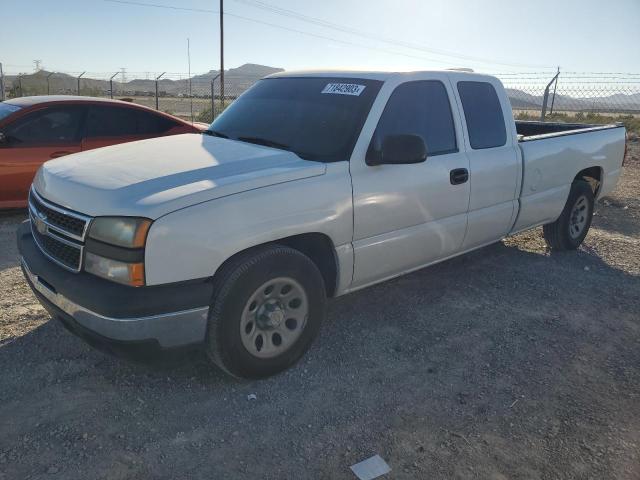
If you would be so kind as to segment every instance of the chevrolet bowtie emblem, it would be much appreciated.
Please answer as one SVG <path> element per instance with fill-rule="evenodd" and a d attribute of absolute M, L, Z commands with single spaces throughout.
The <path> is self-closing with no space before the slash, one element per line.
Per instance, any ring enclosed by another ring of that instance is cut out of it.
<path fill-rule="evenodd" d="M 47 226 L 44 221 L 47 218 L 45 214 L 41 212 L 37 212 L 37 217 L 34 218 L 36 230 L 41 234 L 43 234 L 43 235 L 47 233 Z"/>

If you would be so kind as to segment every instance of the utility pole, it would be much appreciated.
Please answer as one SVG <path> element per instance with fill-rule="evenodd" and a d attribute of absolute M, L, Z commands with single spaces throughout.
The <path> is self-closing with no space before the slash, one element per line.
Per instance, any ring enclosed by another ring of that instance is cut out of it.
<path fill-rule="evenodd" d="M 40 71 L 41 69 L 42 60 L 33 60 L 34 65 L 36 73 Z"/>
<path fill-rule="evenodd" d="M 219 7 L 220 15 L 220 20 L 219 18 L 220 26 L 220 81 L 221 89 L 220 87 L 221 95 L 221 105 L 222 107 L 221 112 L 224 108 L 225 95 L 224 92 L 224 40 L 223 3 L 224 0 L 220 0 L 220 9 Z"/>
<path fill-rule="evenodd" d="M 126 81 L 126 68 L 122 67 L 120 68 L 121 78 L 121 82 L 123 85 Z"/>

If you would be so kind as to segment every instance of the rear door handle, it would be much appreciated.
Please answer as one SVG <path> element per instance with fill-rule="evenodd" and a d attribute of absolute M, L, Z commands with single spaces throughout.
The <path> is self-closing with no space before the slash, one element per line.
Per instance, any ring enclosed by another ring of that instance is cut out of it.
<path fill-rule="evenodd" d="M 67 151 L 56 151 L 58 152 L 53 152 L 50 156 L 50 158 L 56 158 L 71 154 L 71 152 Z"/>
<path fill-rule="evenodd" d="M 468 181 L 469 177 L 469 171 L 465 168 L 458 168 L 450 171 L 450 184 L 455 185 L 462 184 Z"/>

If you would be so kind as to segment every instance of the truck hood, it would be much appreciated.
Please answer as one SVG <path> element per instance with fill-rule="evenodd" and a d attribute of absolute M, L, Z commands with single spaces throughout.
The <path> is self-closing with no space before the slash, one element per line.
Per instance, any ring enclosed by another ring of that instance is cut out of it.
<path fill-rule="evenodd" d="M 47 162 L 40 168 L 34 180 L 34 188 L 44 198 L 69 209 L 92 216 L 140 216 L 155 219 L 167 213 L 199 203 L 253 189 L 324 174 L 325 164 L 303 160 L 293 153 L 273 148 L 198 134 L 185 134 L 128 143 L 89 151 Z"/>

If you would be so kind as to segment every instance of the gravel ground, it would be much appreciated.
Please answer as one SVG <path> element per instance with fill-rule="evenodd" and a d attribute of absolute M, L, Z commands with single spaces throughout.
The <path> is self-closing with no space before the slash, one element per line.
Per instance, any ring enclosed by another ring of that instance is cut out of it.
<path fill-rule="evenodd" d="M 0 479 L 43 478 L 88 479 L 354 478 L 349 466 L 378 452 L 393 468 L 388 478 L 532 479 L 585 478 L 639 479 L 640 469 L 640 144 L 635 143 L 617 192 L 599 204 L 591 232 L 580 252 L 549 254 L 538 229 L 422 271 L 331 301 L 328 319 L 318 340 L 300 364 L 284 374 L 259 382 L 234 381 L 210 367 L 199 354 L 158 364 L 134 364 L 96 352 L 49 319 L 24 282 L 17 264 L 14 234 L 24 214 L 0 217 Z"/>

